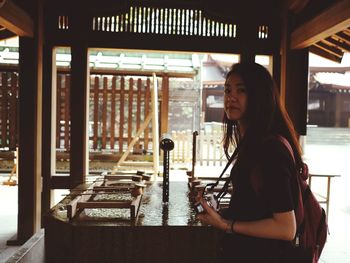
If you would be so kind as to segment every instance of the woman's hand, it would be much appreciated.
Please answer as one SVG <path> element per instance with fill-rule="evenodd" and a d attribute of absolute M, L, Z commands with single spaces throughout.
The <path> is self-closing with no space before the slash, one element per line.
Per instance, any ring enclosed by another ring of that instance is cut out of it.
<path fill-rule="evenodd" d="M 227 227 L 227 221 L 221 217 L 222 216 L 211 207 L 209 206 L 207 202 L 204 198 L 200 198 L 200 200 L 199 200 L 202 206 L 203 206 L 204 212 L 201 213 L 197 215 L 197 217 L 201 222 L 202 224 L 207 225 L 211 225 L 219 229 L 226 231 Z"/>

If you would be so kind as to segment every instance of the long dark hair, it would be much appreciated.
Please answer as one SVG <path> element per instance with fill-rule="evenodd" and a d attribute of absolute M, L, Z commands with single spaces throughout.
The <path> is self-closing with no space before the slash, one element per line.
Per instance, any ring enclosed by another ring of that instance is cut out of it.
<path fill-rule="evenodd" d="M 239 158 L 246 156 L 248 157 L 254 150 L 259 145 L 269 136 L 274 135 L 280 135 L 286 138 L 292 146 L 297 165 L 301 165 L 302 161 L 301 154 L 301 150 L 294 127 L 284 107 L 280 102 L 279 92 L 275 83 L 270 74 L 265 67 L 256 63 L 237 63 L 232 66 L 226 77 L 227 80 L 232 74 L 237 74 L 241 78 L 245 85 L 248 99 L 247 102 L 247 108 L 245 116 L 248 125 L 243 138 L 239 132 L 239 123 L 228 119 L 224 112 L 223 124 L 224 133 L 223 144 L 225 153 L 228 159 L 230 157 L 229 150 L 230 145 L 236 146 L 240 145 Z"/>

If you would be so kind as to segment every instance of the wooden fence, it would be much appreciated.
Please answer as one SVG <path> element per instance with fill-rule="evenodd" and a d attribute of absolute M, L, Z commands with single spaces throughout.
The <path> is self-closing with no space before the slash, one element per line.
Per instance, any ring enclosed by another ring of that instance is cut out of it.
<path fill-rule="evenodd" d="M 91 75 L 89 130 L 90 150 L 100 151 L 105 150 L 118 153 L 124 152 L 151 109 L 150 77 L 133 77 L 110 75 Z M 16 148 L 17 143 L 18 85 L 18 72 L 0 72 L 0 110 L 1 114 L 0 125 L 0 145 L 2 149 L 7 148 L 13 152 Z M 57 77 L 57 109 L 56 148 L 63 151 L 69 151 L 70 137 L 70 74 L 60 73 Z M 198 165 L 223 165 L 226 161 L 222 148 L 222 134 L 216 131 L 208 132 L 201 131 L 197 137 L 197 147 L 196 160 Z M 170 153 L 172 163 L 192 163 L 192 132 L 188 131 L 172 132 L 172 137 L 175 143 L 175 149 Z M 150 151 L 152 146 L 151 122 L 135 146 L 135 151 Z M 169 81 L 160 80 L 163 85 Z"/>
<path fill-rule="evenodd" d="M 215 131 L 209 132 L 201 131 L 196 138 L 196 164 L 201 166 L 218 165 L 223 166 L 227 161 L 223 150 L 222 143 L 222 133 Z M 174 142 L 174 150 L 170 152 L 171 160 L 173 164 L 180 163 L 191 163 L 192 161 L 193 140 L 193 136 L 191 131 L 182 131 L 178 132 L 172 132 L 172 138 Z"/>
<path fill-rule="evenodd" d="M 17 123 L 18 103 L 18 73 L 14 72 L 0 72 L 0 111 L 1 115 L 0 120 L 0 148 L 5 149 L 12 151 L 16 151 L 17 139 L 17 133 L 18 127 Z"/>
<path fill-rule="evenodd" d="M 90 93 L 89 132 L 90 149 L 95 150 L 107 150 L 120 153 L 124 151 L 135 135 L 137 131 L 151 109 L 150 77 L 140 77 L 109 75 L 91 75 Z M 0 72 L 0 110 L 1 114 L 0 123 L 0 148 L 4 149 L 15 150 L 17 144 L 18 80 L 18 72 Z M 62 151 L 69 151 L 70 145 L 70 75 L 65 73 L 59 73 L 57 76 L 57 91 L 56 148 Z M 152 136 L 151 123 L 141 135 L 139 140 L 135 146 L 135 151 L 149 151 L 152 147 Z M 160 83 L 168 83 L 161 79 Z"/>
<path fill-rule="evenodd" d="M 132 77 L 109 75 L 96 75 L 91 77 L 90 94 L 89 133 L 90 149 L 97 150 L 107 150 L 113 152 L 121 152 L 125 151 L 128 145 L 132 140 L 143 121 L 151 110 L 151 106 L 150 77 Z M 57 123 L 56 146 L 58 149 L 69 150 L 69 91 L 70 75 L 58 75 L 57 87 L 57 91 L 60 96 L 57 96 Z M 151 149 L 152 135 L 151 124 L 149 124 L 134 147 L 134 150 L 138 152 L 147 151 Z"/>

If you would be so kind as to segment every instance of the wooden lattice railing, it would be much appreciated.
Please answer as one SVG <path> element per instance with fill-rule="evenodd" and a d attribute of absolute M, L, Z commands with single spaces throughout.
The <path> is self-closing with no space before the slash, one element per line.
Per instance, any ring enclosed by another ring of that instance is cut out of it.
<path fill-rule="evenodd" d="M 204 36 L 227 37 L 232 38 L 236 37 L 236 24 L 219 22 L 205 16 L 201 10 L 184 8 L 169 8 L 138 6 L 130 6 L 128 10 L 121 14 L 112 15 L 96 16 L 92 17 L 92 30 L 95 31 L 120 32 L 141 33 L 167 34 L 170 35 L 186 35 Z"/>
<path fill-rule="evenodd" d="M 121 10 L 113 11 L 114 10 L 106 11 L 102 14 L 94 15 L 90 16 L 90 31 L 95 32 L 133 33 L 140 34 L 156 34 L 165 35 L 192 36 L 209 37 L 234 39 L 240 37 L 240 24 L 232 17 L 218 17 L 207 12 L 203 12 L 201 9 L 188 7 L 177 8 L 173 7 L 159 7 L 143 5 L 132 5 Z M 270 34 L 269 23 L 261 23 L 255 27 L 255 34 L 257 39 L 268 39 Z M 61 15 L 57 16 L 57 28 L 60 30 L 69 30 L 70 20 L 68 15 Z"/>

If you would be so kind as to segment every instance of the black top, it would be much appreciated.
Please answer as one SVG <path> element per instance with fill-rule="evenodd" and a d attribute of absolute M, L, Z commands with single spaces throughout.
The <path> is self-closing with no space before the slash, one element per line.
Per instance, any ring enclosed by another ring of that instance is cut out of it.
<path fill-rule="evenodd" d="M 229 207 L 224 213 L 224 218 L 240 221 L 253 221 L 266 218 L 271 218 L 273 213 L 278 212 L 284 212 L 293 210 L 296 202 L 296 196 L 292 193 L 297 193 L 297 186 L 295 178 L 296 172 L 294 161 L 289 151 L 283 143 L 277 139 L 273 138 L 264 142 L 262 146 L 251 157 L 251 162 L 249 166 L 243 168 L 238 162 L 232 170 L 231 175 L 234 192 L 231 198 Z M 243 262 L 247 263 L 252 262 L 278 262 L 279 254 L 290 242 L 285 241 L 252 237 L 238 234 L 232 235 L 226 234 L 223 240 L 224 244 L 221 245 L 227 254 L 234 258 L 234 262 Z"/>

